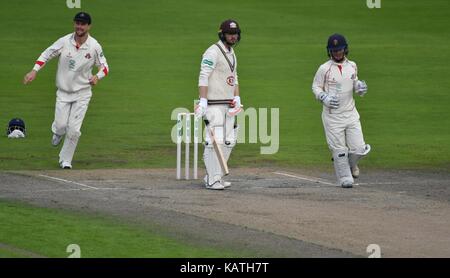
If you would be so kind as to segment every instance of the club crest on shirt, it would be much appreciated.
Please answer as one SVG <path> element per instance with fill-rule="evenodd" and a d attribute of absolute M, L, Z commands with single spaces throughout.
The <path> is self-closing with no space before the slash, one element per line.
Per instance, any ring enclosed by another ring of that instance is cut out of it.
<path fill-rule="evenodd" d="M 87 53 L 85 56 L 86 59 L 91 59 L 91 57 L 90 53 Z"/>
<path fill-rule="evenodd" d="M 229 86 L 234 86 L 235 84 L 235 78 L 234 76 L 231 76 L 227 77 L 226 81 Z"/>

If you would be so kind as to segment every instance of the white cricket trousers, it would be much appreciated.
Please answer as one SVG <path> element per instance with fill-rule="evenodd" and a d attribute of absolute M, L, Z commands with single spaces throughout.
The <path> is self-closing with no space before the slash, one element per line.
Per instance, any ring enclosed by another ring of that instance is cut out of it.
<path fill-rule="evenodd" d="M 337 113 L 330 113 L 328 109 L 324 109 L 322 113 L 322 120 L 325 132 L 327 143 L 329 148 L 332 153 L 337 152 L 354 153 L 359 152 L 360 148 L 364 149 L 365 145 L 360 119 L 360 116 L 355 106 L 354 110 Z"/>
<path fill-rule="evenodd" d="M 74 93 L 70 93 L 58 90 L 56 94 L 55 117 L 52 126 L 52 132 L 60 136 L 65 135 L 64 143 L 59 155 L 59 162 L 66 162 L 71 163 L 77 146 L 78 140 L 81 135 L 80 131 L 92 94 L 91 87 Z"/>

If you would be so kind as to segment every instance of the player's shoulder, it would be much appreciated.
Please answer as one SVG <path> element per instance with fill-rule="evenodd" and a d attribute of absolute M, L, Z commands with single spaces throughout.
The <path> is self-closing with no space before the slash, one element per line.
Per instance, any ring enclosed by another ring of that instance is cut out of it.
<path fill-rule="evenodd" d="M 326 71 L 330 69 L 333 63 L 332 60 L 327 60 L 327 61 L 320 65 L 319 67 L 319 71 Z"/>
<path fill-rule="evenodd" d="M 347 60 L 347 61 L 352 67 L 356 68 L 357 66 L 355 62 L 351 60 Z"/>
<path fill-rule="evenodd" d="M 58 41 L 65 42 L 70 42 L 71 38 L 72 39 L 74 34 L 72 33 L 68 33 L 70 34 L 67 34 L 59 38 Z"/>
<path fill-rule="evenodd" d="M 90 44 L 95 48 L 101 48 L 101 46 L 99 42 L 93 37 L 90 35 L 89 34 L 88 41 L 89 39 L 89 44 Z"/>
<path fill-rule="evenodd" d="M 208 53 L 214 55 L 218 55 L 216 54 L 220 53 L 220 49 L 219 49 L 218 45 L 220 41 L 215 43 L 214 43 L 207 48 L 205 52 L 205 54 Z"/>
<path fill-rule="evenodd" d="M 215 43 L 211 45 L 206 49 L 205 53 L 217 53 L 219 50 Z"/>

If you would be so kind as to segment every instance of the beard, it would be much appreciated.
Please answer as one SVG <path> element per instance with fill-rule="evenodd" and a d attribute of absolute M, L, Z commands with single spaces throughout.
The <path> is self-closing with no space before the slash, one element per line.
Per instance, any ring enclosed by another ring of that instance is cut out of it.
<path fill-rule="evenodd" d="M 226 44 L 230 46 L 233 46 L 237 43 L 235 42 L 234 42 L 226 41 Z"/>
<path fill-rule="evenodd" d="M 76 36 L 80 37 L 84 37 L 87 33 L 87 31 L 76 31 L 75 34 L 76 32 Z"/>
<path fill-rule="evenodd" d="M 226 40 L 225 41 L 226 44 L 231 47 L 236 45 L 238 42 L 237 38 L 236 40 L 232 41 Z"/>

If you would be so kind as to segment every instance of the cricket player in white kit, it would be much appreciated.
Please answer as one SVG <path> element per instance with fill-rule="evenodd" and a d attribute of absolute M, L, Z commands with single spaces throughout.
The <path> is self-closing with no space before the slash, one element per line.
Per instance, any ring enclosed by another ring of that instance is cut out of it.
<path fill-rule="evenodd" d="M 363 137 L 359 114 L 355 106 L 355 102 L 353 98 L 353 92 L 363 96 L 367 93 L 367 86 L 365 81 L 358 80 L 358 72 L 356 63 L 347 59 L 348 51 L 348 46 L 344 37 L 338 34 L 334 34 L 328 38 L 327 50 L 330 60 L 320 66 L 315 76 L 312 87 L 313 92 L 317 100 L 323 104 L 322 119 L 327 141 L 329 148 L 332 153 L 335 170 L 339 185 L 345 188 L 352 188 L 355 178 L 359 177 L 358 160 L 368 154 L 370 150 L 370 145 L 366 144 Z"/>
<path fill-rule="evenodd" d="M 229 159 L 232 149 L 236 145 L 238 128 L 235 125 L 235 116 L 242 110 L 241 105 L 238 81 L 237 68 L 237 60 L 233 48 L 241 39 L 241 31 L 237 22 L 231 19 L 223 22 L 218 33 L 220 40 L 216 43 L 210 46 L 202 56 L 201 67 L 199 78 L 199 96 L 200 100 L 195 109 L 196 117 L 204 117 L 209 128 L 213 129 L 216 141 L 223 151 L 223 156 L 226 161 Z M 206 188 L 210 189 L 221 190 L 230 186 L 230 183 L 223 181 L 224 172 L 220 165 L 216 152 L 214 150 L 211 139 L 207 131 L 205 141 L 204 161 L 207 174 L 204 179 Z M 229 100 L 229 104 L 218 104 L 221 100 Z"/>
<path fill-rule="evenodd" d="M 59 155 L 59 162 L 62 169 L 71 169 L 73 156 L 81 133 L 80 131 L 92 94 L 91 87 L 97 84 L 97 81 L 109 74 L 109 68 L 101 46 L 94 38 L 89 35 L 89 31 L 91 26 L 91 19 L 90 15 L 84 12 L 79 12 L 74 19 L 74 32 L 59 39 L 42 53 L 36 62 L 32 71 L 25 75 L 24 80 L 24 85 L 32 82 L 36 77 L 38 71 L 52 58 L 59 57 L 58 67 L 56 77 L 56 82 L 57 90 L 56 94 L 55 117 L 51 128 L 53 133 L 52 144 L 57 147 L 65 134 L 64 143 Z M 98 68 L 99 72 L 92 76 L 92 70 L 94 65 Z"/>

